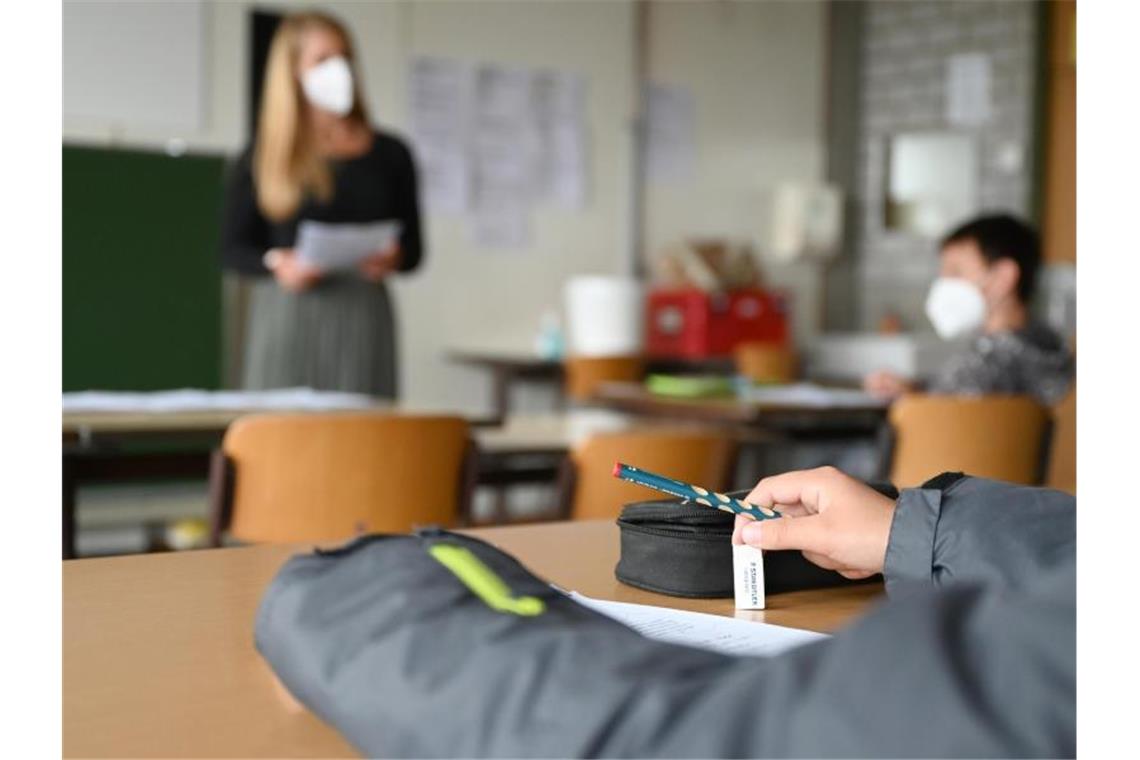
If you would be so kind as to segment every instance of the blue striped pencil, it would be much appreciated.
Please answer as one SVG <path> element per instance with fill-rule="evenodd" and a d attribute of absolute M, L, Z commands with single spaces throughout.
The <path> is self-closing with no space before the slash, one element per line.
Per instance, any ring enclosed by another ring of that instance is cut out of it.
<path fill-rule="evenodd" d="M 663 492 L 683 499 L 731 513 L 744 515 L 757 520 L 762 520 L 780 517 L 779 513 L 767 507 L 752 505 L 735 498 L 630 466 L 616 461 L 613 471 L 614 477 Z"/>

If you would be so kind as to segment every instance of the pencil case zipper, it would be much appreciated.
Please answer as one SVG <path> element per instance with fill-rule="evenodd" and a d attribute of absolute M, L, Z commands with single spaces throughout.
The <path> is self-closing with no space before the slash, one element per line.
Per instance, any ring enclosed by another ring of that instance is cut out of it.
<path fill-rule="evenodd" d="M 661 527 L 653 527 L 641 524 L 619 523 L 624 530 L 641 534 L 669 538 L 676 538 L 690 540 L 715 542 L 722 543 L 731 537 L 732 533 L 731 529 L 726 532 L 709 532 L 687 531 Z"/>
<path fill-rule="evenodd" d="M 704 541 L 724 541 L 732 535 L 734 521 L 731 516 L 702 506 L 663 501 L 630 504 L 624 508 L 617 521 L 622 530 L 663 537 Z"/>

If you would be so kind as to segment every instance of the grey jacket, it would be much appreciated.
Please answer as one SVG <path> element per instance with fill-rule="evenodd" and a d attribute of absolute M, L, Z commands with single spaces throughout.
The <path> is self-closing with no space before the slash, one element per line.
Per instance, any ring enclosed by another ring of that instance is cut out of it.
<path fill-rule="evenodd" d="M 888 600 L 835 637 L 771 658 L 742 658 L 655 642 L 562 598 L 504 555 L 479 541 L 443 534 L 468 546 L 518 594 L 547 595 L 547 612 L 526 619 L 488 609 L 445 572 L 425 571 L 423 548 L 406 539 L 379 540 L 334 559 L 310 555 L 291 560 L 266 596 L 257 625 L 257 646 L 292 693 L 368 755 L 454 757 L 779 757 L 783 756 L 908 757 L 1075 756 L 1075 499 L 1062 493 L 966 478 L 947 487 L 905 490 L 898 501 L 885 564 Z"/>

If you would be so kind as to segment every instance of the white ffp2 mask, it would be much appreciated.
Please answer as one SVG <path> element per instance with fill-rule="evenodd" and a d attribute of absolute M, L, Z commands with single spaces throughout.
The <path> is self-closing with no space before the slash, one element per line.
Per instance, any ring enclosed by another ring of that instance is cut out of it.
<path fill-rule="evenodd" d="M 962 337 L 980 329 L 985 322 L 986 308 L 985 298 L 977 286 L 965 279 L 948 277 L 939 277 L 932 284 L 925 303 L 925 311 L 939 336 L 947 341 Z"/>
<path fill-rule="evenodd" d="M 347 60 L 342 55 L 327 59 L 303 73 L 301 80 L 302 89 L 310 103 L 316 107 L 343 117 L 351 111 L 354 101 L 354 92 L 352 72 Z"/>

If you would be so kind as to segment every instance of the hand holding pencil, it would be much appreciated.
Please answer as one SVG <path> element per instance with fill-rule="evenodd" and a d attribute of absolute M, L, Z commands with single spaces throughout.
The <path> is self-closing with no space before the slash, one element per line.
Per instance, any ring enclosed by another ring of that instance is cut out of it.
<path fill-rule="evenodd" d="M 824 467 L 816 469 L 790 472 L 761 480 L 746 499 L 750 503 L 777 510 L 788 518 L 760 523 L 744 517 L 737 518 L 732 540 L 734 544 L 747 544 L 765 550 L 800 550 L 809 561 L 853 579 L 863 578 L 882 572 L 896 505 L 895 501 L 833 467 Z"/>
<path fill-rule="evenodd" d="M 620 463 L 615 463 L 613 475 L 618 478 L 737 515 L 732 542 L 769 550 L 799 549 L 809 561 L 853 579 L 863 578 L 882 572 L 895 506 L 894 501 L 833 467 L 791 472 L 761 480 L 744 501 L 739 499 Z M 773 520 L 784 515 L 789 519 Z"/>

